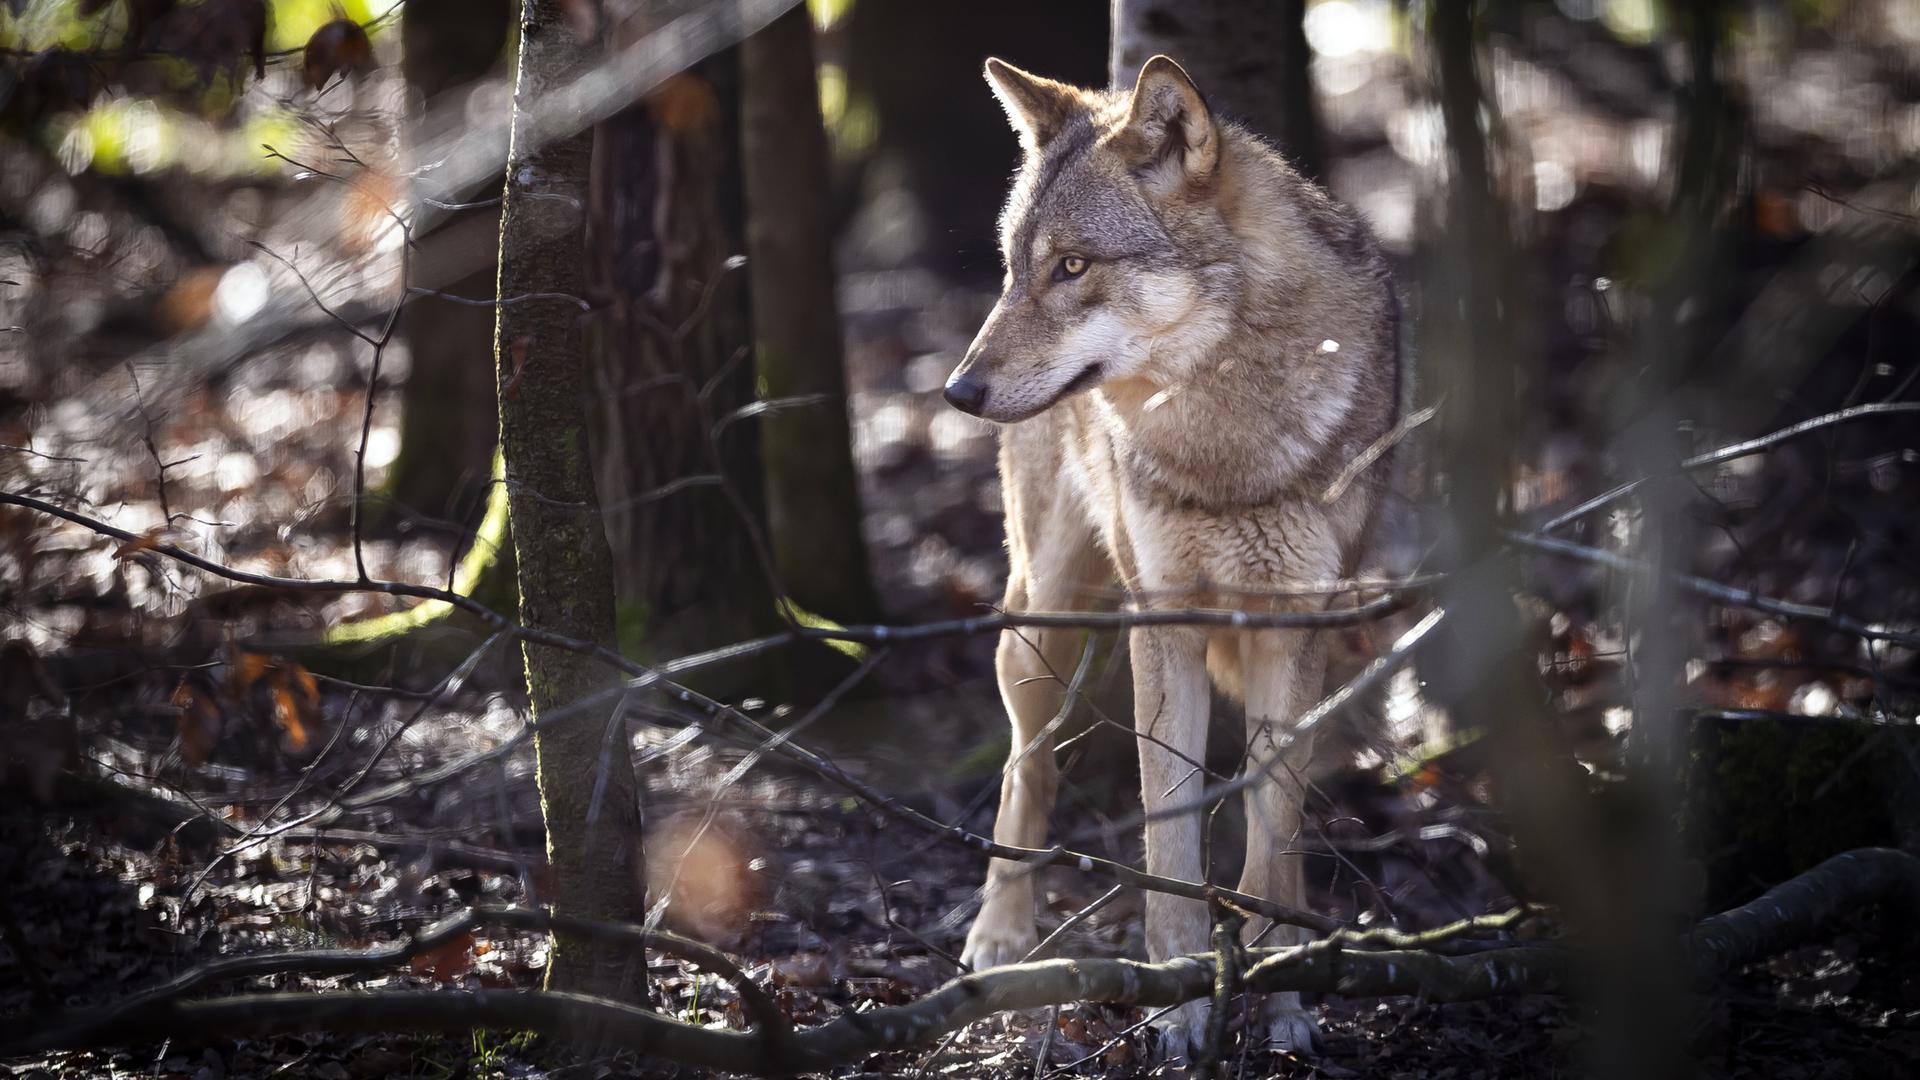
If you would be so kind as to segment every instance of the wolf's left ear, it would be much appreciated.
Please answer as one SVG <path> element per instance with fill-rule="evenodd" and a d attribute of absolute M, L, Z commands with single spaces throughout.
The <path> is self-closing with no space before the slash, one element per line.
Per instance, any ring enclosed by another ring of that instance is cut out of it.
<path fill-rule="evenodd" d="M 1205 101 L 1185 71 L 1167 55 L 1155 55 L 1144 64 L 1137 79 L 1129 111 L 1127 129 L 1140 143 L 1143 170 L 1152 178 L 1163 182 L 1179 180 L 1203 181 L 1210 178 L 1218 164 L 1220 153 L 1219 129 Z"/>
<path fill-rule="evenodd" d="M 1078 93 L 1069 85 L 1029 73 L 997 58 L 989 58 L 985 63 L 985 77 L 1021 138 L 1023 145 L 1031 150 L 1044 146 L 1064 128 L 1080 104 Z"/>

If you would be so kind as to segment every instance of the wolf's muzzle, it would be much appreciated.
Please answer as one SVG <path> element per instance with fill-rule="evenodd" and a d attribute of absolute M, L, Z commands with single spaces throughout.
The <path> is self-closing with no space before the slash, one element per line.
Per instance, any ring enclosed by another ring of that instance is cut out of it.
<path fill-rule="evenodd" d="M 944 390 L 944 398 L 950 405 L 967 414 L 977 416 L 981 414 L 987 395 L 987 388 L 985 384 L 972 378 L 966 373 L 956 373 L 946 384 Z"/>

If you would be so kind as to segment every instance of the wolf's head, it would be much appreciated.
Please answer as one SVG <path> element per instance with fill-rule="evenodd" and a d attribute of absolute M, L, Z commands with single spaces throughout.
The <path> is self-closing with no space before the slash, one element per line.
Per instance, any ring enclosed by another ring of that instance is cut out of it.
<path fill-rule="evenodd" d="M 1026 156 L 999 224 L 1006 274 L 1001 297 L 946 386 L 945 398 L 962 411 L 1002 423 L 1028 419 L 1074 391 L 1126 379 L 1172 382 L 1229 331 L 1242 285 L 1235 239 L 1220 209 L 1223 142 L 1227 134 L 1185 72 L 1165 55 L 1146 62 L 1131 93 L 1083 90 L 1028 73 L 994 58 L 986 62 L 986 78 L 1019 133 Z"/>

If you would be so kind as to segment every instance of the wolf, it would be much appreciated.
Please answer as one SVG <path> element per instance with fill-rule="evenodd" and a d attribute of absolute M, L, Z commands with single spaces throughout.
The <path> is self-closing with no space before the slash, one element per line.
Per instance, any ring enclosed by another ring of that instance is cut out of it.
<path fill-rule="evenodd" d="M 1021 139 L 1024 158 L 998 226 L 1005 270 L 1002 293 L 943 391 L 952 407 L 997 424 L 1010 570 L 1004 601 L 1007 611 L 1086 609 L 1117 586 L 1135 609 L 1202 607 L 1268 612 L 1322 609 L 1331 602 L 1324 586 L 1356 572 L 1390 478 L 1391 435 L 1403 408 L 1399 305 L 1387 261 L 1362 218 L 1301 175 L 1255 133 L 1215 113 L 1177 62 L 1158 55 L 1144 65 L 1131 92 L 1081 89 L 989 59 L 984 73 Z M 1153 815 L 1201 792 L 1211 685 L 1245 706 L 1248 761 L 1264 761 L 1321 691 L 1327 644 L 1309 630 L 1135 625 L 1129 633 L 1149 873 L 1200 882 L 1202 814 Z M 1007 845 L 1043 848 L 1058 777 L 1048 725 L 1081 643 L 1075 631 L 1003 634 L 995 674 L 1014 731 L 993 836 Z M 1239 890 L 1294 907 L 1304 907 L 1301 857 L 1286 850 L 1301 825 L 1308 738 L 1285 750 L 1285 768 L 1246 791 L 1247 849 Z M 1031 867 L 995 859 L 962 958 L 976 970 L 1019 960 L 1037 944 Z M 1145 940 L 1152 960 L 1209 950 L 1209 915 L 1200 902 L 1151 892 L 1145 901 Z M 1265 999 L 1259 1025 L 1275 1047 L 1311 1053 L 1319 1033 L 1295 993 Z M 1180 1059 L 1205 1031 L 1205 1003 L 1194 1002 L 1161 1020 L 1163 1054 Z M 1301 940 L 1294 928 L 1250 920 L 1245 940 L 1280 946 Z"/>

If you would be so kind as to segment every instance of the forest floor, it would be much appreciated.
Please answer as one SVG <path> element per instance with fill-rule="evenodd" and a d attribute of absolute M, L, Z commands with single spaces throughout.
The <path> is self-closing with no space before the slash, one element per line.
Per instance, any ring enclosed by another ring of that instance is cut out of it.
<path fill-rule="evenodd" d="M 214 866 L 179 844 L 151 845 L 150 830 L 97 820 L 89 825 L 10 804 L 3 818 L 6 915 L 30 946 L 32 973 L 11 953 L 0 971 L 0 1015 L 30 1015 L 36 986 L 62 1005 L 103 1004 L 207 959 L 276 948 L 377 944 L 469 903 L 526 901 L 520 876 L 450 847 L 405 853 L 343 837 L 271 842 Z M 732 925 L 709 927 L 797 1024 L 822 1023 L 848 1011 L 907 1001 L 957 973 L 953 961 L 980 869 L 976 858 L 839 805 L 840 799 L 784 782 L 773 806 L 747 793 L 728 800 L 706 880 L 723 880 L 705 913 Z M 1751 967 L 1697 1003 L 1696 1048 L 1706 1075 L 1794 1077 L 1911 1076 L 1920 1065 L 1920 981 L 1882 928 L 1865 919 L 1830 940 Z M 314 1035 L 239 1040 L 185 1030 L 169 1043 L 6 1061 L 4 1075 L 193 1078 L 549 1077 L 682 1076 L 700 1073 L 627 1055 L 583 1059 L 522 1032 L 477 1032 L 468 1036 Z M 1314 1060 L 1245 1053 L 1235 1075 L 1301 1077 L 1539 1077 L 1576 1075 L 1585 1023 L 1559 998 L 1529 997 L 1443 1006 L 1408 999 L 1319 1001 L 1325 1053 Z M 970 1077 L 1155 1075 L 1141 1011 L 1081 1003 L 1044 1015 L 977 1023 L 933 1051 L 877 1056 L 845 1073 Z M 428 956 L 388 975 L 325 980 L 259 979 L 256 990 L 537 986 L 545 948 L 538 936 L 505 933 L 466 942 L 457 955 Z M 664 1015 L 711 1025 L 742 1026 L 741 1006 L 726 985 L 655 957 L 650 998 Z M 1138 955 L 1138 898 L 1126 895 L 1073 930 L 1061 947 L 1066 955 Z M 1064 871 L 1047 877 L 1044 926 L 1094 899 L 1103 883 Z M 1322 891 L 1317 902 L 1332 910 L 1339 900 Z"/>
<path fill-rule="evenodd" d="M 0 880 L 9 945 L 0 951 L 0 1014 L 20 1023 L 48 1007 L 104 1004 L 210 959 L 274 948 L 375 945 L 473 902 L 536 903 L 544 869 L 529 750 L 485 756 L 513 739 L 524 713 L 511 668 L 495 664 L 421 717 L 417 700 L 318 678 L 300 700 L 301 667 L 250 650 L 248 637 L 204 638 L 207 596 L 147 554 L 36 526 L 31 544 L 40 570 L 24 605 L 65 648 L 59 672 L 87 744 L 92 787 L 38 789 L 16 768 L 16 794 L 0 806 Z M 771 760 L 726 789 L 716 786 L 743 750 L 661 729 L 646 736 L 650 865 L 681 867 L 652 888 L 673 891 L 677 926 L 729 949 L 799 1025 L 913 998 L 950 979 L 985 867 L 975 853 L 908 829 Z M 915 622 L 974 612 L 998 595 L 1003 569 L 990 431 L 938 405 L 937 387 L 986 303 L 979 293 L 899 275 L 849 284 L 857 454 L 865 475 L 875 569 L 895 618 Z M 221 557 L 314 576 L 351 564 L 342 515 L 319 512 L 281 529 L 322 468 L 346 476 L 363 389 L 311 394 L 313 357 L 289 352 L 280 365 L 253 365 L 243 386 L 199 389 L 154 432 L 171 459 L 200 439 L 209 461 L 168 471 L 171 503 L 249 526 L 208 531 Z M 1317 910 L 1418 930 L 1513 904 L 1504 832 L 1477 774 L 1430 767 L 1347 774 L 1323 786 L 1308 838 Z M 1752 967 L 1698 1000 L 1694 1047 L 1706 1074 L 1779 1078 L 1913 1075 L 1920 1070 L 1920 978 L 1876 920 L 1865 916 L 1826 941 Z M 164 1044 L 0 1062 L 0 1075 L 268 1078 L 684 1076 L 692 1071 L 624 1055 L 582 1058 L 522 1032 L 478 1032 L 457 1037 L 315 1035 L 251 1040 L 185 1032 Z M 857 725 L 826 723 L 806 738 L 857 774 L 939 819 L 988 828 L 1003 724 L 991 686 L 991 641 L 975 636 L 898 651 L 875 680 L 888 704 L 888 738 L 856 738 Z M 1529 1078 L 1576 1074 L 1588 1023 L 1561 999 L 1534 997 L 1456 1005 L 1329 998 L 1317 1002 L 1326 1047 L 1315 1060 L 1241 1052 L 1238 1076 Z M 1086 1004 L 974 1025 L 933 1049 L 876 1057 L 844 1072 L 901 1076 L 1124 1076 L 1156 1073 L 1141 1011 Z M 538 985 L 546 957 L 539 936 L 504 932 L 378 977 L 256 980 L 255 989 Z M 1129 806 L 1124 741 L 1106 735 L 1070 760 L 1057 830 L 1083 837 Z M 725 985 L 656 957 L 649 995 L 662 1014 L 709 1025 L 744 1025 L 740 1004 Z M 1141 956 L 1139 895 L 1125 892 L 1063 938 L 1067 956 Z M 356 782 L 366 791 L 478 757 L 451 782 L 401 791 L 327 828 L 284 828 Z M 452 553 L 429 538 L 380 538 L 368 548 L 373 573 L 434 579 Z M 161 517 L 152 472 L 121 464 L 93 500 L 133 524 Z M 1105 891 L 1099 877 L 1056 868 L 1042 874 L 1043 932 Z M 355 613 L 343 605 L 283 603 L 251 616 L 249 634 L 321 624 Z M 1588 673 L 1562 690 L 1605 683 L 1606 649 L 1573 633 L 1560 644 Z M 1807 680 L 1780 687 L 1728 680 L 1728 693 L 1803 694 Z M 1102 854 L 1136 858 L 1137 840 L 1103 838 Z M 389 739 L 392 748 L 362 781 L 348 779 Z M 47 479 L 80 482 L 71 464 L 49 461 Z M 1596 745 L 1617 737 L 1596 721 L 1581 730 Z M 1747 634 L 1756 653 L 1778 646 L 1777 636 Z M 1572 711 L 1593 719 L 1606 704 L 1598 696 Z M 31 737 L 15 743 L 15 764 L 31 761 Z M 235 455 L 282 463 L 261 471 Z"/>

